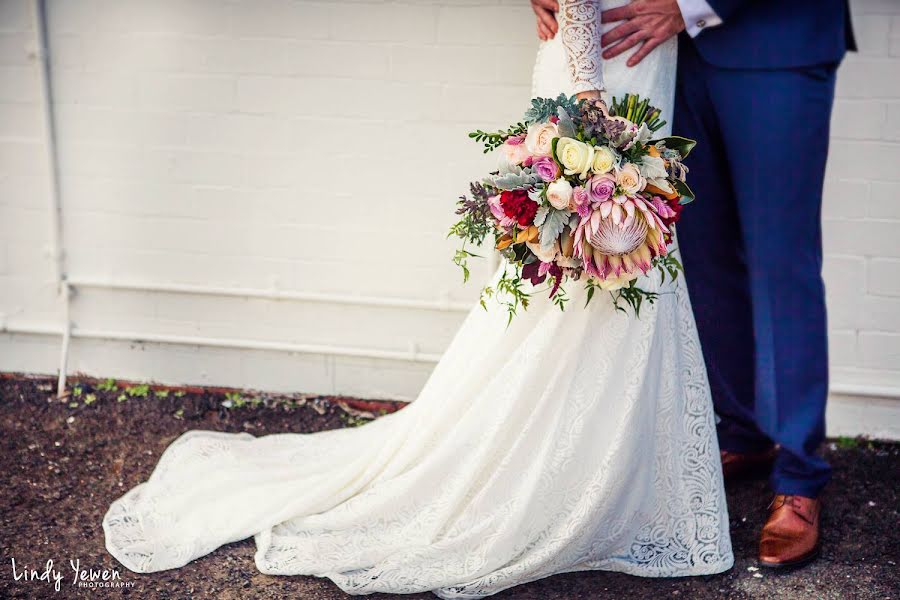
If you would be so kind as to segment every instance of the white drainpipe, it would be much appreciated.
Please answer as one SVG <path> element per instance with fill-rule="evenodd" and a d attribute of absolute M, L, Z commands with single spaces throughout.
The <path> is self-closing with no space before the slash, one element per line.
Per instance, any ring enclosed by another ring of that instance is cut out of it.
<path fill-rule="evenodd" d="M 67 336 L 65 330 L 58 327 L 39 324 L 15 323 L 0 323 L 0 333 L 13 334 L 63 336 L 64 340 L 71 338 L 162 344 L 170 344 L 219 348 L 340 356 L 425 363 L 435 363 L 440 360 L 441 354 L 419 352 L 415 344 L 410 344 L 407 351 L 356 347 L 283 342 L 264 341 L 236 338 L 219 338 L 200 336 L 188 336 L 173 334 L 150 334 L 134 331 L 120 331 L 87 329 L 71 326 Z"/>
<path fill-rule="evenodd" d="M 33 56 L 40 61 L 39 91 L 44 123 L 44 144 L 50 177 L 51 223 L 51 243 L 57 289 L 62 297 L 65 322 L 64 326 L 57 393 L 62 397 L 66 390 L 66 369 L 71 328 L 70 317 L 70 290 L 66 275 L 65 250 L 63 231 L 58 152 L 56 141 L 56 130 L 50 72 L 51 68 L 49 50 L 45 0 L 32 0 L 31 4 L 36 46 Z"/>

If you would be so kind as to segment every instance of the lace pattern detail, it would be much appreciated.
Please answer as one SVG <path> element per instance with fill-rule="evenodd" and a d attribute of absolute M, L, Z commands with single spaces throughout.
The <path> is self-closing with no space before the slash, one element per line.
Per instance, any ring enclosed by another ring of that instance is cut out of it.
<path fill-rule="evenodd" d="M 616 312 L 606 298 L 595 298 L 589 309 L 561 312 L 545 299 L 538 300 L 507 329 L 503 310 L 473 310 L 419 397 L 410 407 L 359 428 L 306 435 L 249 436 L 197 431 L 182 435 L 164 454 L 149 481 L 115 501 L 104 521 L 108 550 L 127 567 L 140 573 L 178 567 L 231 541 L 256 535 L 258 568 L 268 574 L 326 576 L 349 594 L 410 593 L 432 590 L 441 598 L 477 598 L 560 572 L 597 569 L 654 577 L 712 574 L 731 568 L 732 556 L 710 394 L 684 279 L 660 287 L 655 274 L 640 285 L 661 291 L 660 298 L 636 319 Z M 582 289 L 573 281 L 568 291 L 574 305 L 585 301 Z"/>
<path fill-rule="evenodd" d="M 561 0 L 559 4 L 559 36 L 565 49 L 572 85 L 572 93 L 603 89 L 603 81 L 601 47 L 601 0 Z"/>

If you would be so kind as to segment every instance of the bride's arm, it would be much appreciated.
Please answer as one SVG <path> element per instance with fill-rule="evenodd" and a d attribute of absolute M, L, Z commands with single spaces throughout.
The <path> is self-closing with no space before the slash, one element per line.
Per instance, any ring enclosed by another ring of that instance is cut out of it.
<path fill-rule="evenodd" d="M 559 0 L 559 19 L 561 40 L 566 52 L 567 60 L 574 91 L 579 98 L 599 98 L 603 87 L 601 47 L 601 13 L 600 0 Z"/>

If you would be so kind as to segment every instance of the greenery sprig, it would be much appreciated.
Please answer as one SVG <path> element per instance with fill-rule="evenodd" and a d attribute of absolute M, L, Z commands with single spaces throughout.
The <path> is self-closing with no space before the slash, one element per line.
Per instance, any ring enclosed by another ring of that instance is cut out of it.
<path fill-rule="evenodd" d="M 461 216 L 460 220 L 452 225 L 447 237 L 456 236 L 462 240 L 462 245 L 455 253 L 453 262 L 462 269 L 464 283 L 468 281 L 470 274 L 468 266 L 468 259 L 472 257 L 482 257 L 465 249 L 468 243 L 479 247 L 490 232 L 494 231 L 487 217 L 491 213 L 487 201 L 488 197 L 494 193 L 492 189 L 479 183 L 471 183 L 470 187 L 471 199 L 464 195 L 458 199 L 456 214 Z"/>
<path fill-rule="evenodd" d="M 486 154 L 502 145 L 508 138 L 523 134 L 527 132 L 527 126 L 525 122 L 521 122 L 508 129 L 495 132 L 486 132 L 479 129 L 468 134 L 467 136 L 477 142 L 484 144 L 484 153 Z"/>
<path fill-rule="evenodd" d="M 487 301 L 493 298 L 497 300 L 505 307 L 508 316 L 507 327 L 517 313 L 519 307 L 527 310 L 530 299 L 530 293 L 523 289 L 524 283 L 521 277 L 521 266 L 517 264 L 509 264 L 513 267 L 512 274 L 508 268 L 504 269 L 499 279 L 494 286 L 486 286 L 482 291 L 480 301 L 482 307 L 487 310 Z"/>

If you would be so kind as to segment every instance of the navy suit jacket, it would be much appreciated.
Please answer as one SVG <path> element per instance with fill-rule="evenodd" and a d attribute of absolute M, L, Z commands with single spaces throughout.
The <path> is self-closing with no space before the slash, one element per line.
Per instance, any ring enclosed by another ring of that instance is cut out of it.
<path fill-rule="evenodd" d="M 840 62 L 846 51 L 856 49 L 852 30 L 848 0 L 708 0 L 709 4 L 723 20 L 723 24 L 703 31 L 694 38 L 696 48 L 705 61 L 716 66 L 728 68 L 753 69 L 789 68 Z"/>

